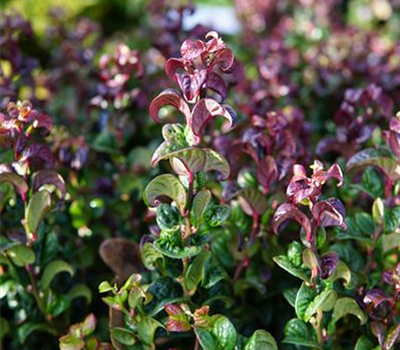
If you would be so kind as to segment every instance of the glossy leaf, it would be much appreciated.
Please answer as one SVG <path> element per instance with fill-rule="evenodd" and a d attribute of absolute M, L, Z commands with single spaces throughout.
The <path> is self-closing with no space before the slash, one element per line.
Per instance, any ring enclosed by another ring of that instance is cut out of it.
<path fill-rule="evenodd" d="M 170 158 L 171 165 L 174 170 L 178 175 L 182 176 L 186 176 L 195 174 L 204 169 L 206 159 L 206 155 L 201 149 L 197 148 L 189 148 L 185 149 L 182 149 L 167 156 Z"/>
<path fill-rule="evenodd" d="M 211 329 L 211 333 L 214 337 L 216 345 L 218 350 L 233 350 L 237 343 L 237 333 L 233 325 L 228 318 L 222 315 L 218 315 L 213 317 L 213 324 Z"/>
<path fill-rule="evenodd" d="M 196 289 L 198 284 L 201 283 L 204 278 L 205 274 L 205 268 L 206 264 L 211 257 L 211 253 L 208 251 L 201 253 L 194 258 L 187 269 L 184 280 L 185 288 L 193 294 Z"/>
<path fill-rule="evenodd" d="M 130 346 L 135 344 L 136 340 L 133 333 L 129 330 L 121 327 L 116 327 L 111 330 L 111 332 L 112 338 L 124 345 Z"/>
<path fill-rule="evenodd" d="M 276 263 L 282 268 L 291 274 L 303 280 L 304 281 L 308 281 L 309 279 L 307 275 L 306 270 L 293 264 L 286 255 L 282 255 L 280 256 L 273 257 L 274 262 Z"/>
<path fill-rule="evenodd" d="M 192 207 L 192 211 L 195 219 L 198 224 L 201 220 L 209 205 L 211 201 L 212 197 L 211 191 L 207 189 L 203 189 L 197 193 L 196 194 L 193 200 Z"/>
<path fill-rule="evenodd" d="M 304 317 L 304 319 L 307 323 L 313 315 L 320 309 L 325 312 L 328 311 L 332 310 L 335 304 L 337 297 L 337 293 L 333 290 L 326 290 L 321 293 L 315 297 L 313 301 L 309 304 L 305 312 Z"/>
<path fill-rule="evenodd" d="M 145 317 L 140 320 L 140 321 L 137 326 L 138 335 L 140 340 L 145 343 L 151 345 L 153 344 L 155 332 L 156 332 L 157 328 L 162 327 L 163 329 L 163 325 L 161 323 L 154 319 L 149 317 Z"/>
<path fill-rule="evenodd" d="M 174 175 L 168 174 L 164 174 L 157 177 L 150 182 L 147 186 L 144 193 L 144 197 L 147 205 L 151 207 L 156 207 L 159 203 L 159 197 L 163 196 L 168 197 L 174 201 L 177 204 L 182 214 L 186 205 L 186 193 L 185 189 L 180 181 Z"/>
<path fill-rule="evenodd" d="M 7 254 L 15 265 L 19 266 L 23 266 L 27 265 L 32 264 L 35 262 L 36 258 L 32 248 L 29 247 L 23 244 L 17 244 L 8 249 L 7 250 Z"/>
<path fill-rule="evenodd" d="M 203 171 L 205 172 L 214 171 L 218 172 L 221 176 L 221 180 L 226 180 L 230 175 L 230 167 L 228 162 L 222 155 L 211 149 L 205 148 L 204 147 L 203 152 L 205 152 L 206 157 L 204 166 Z"/>
<path fill-rule="evenodd" d="M 277 344 L 275 340 L 271 335 L 271 334 L 264 330 L 256 330 L 253 334 L 246 342 L 244 346 L 243 350 L 278 350 L 278 348 Z"/>
<path fill-rule="evenodd" d="M 316 335 L 313 329 L 308 326 L 305 322 L 299 319 L 292 319 L 286 324 L 285 329 L 285 339 L 281 342 L 295 345 L 307 347 L 308 348 L 323 349 L 317 342 Z"/>
<path fill-rule="evenodd" d="M 173 89 L 167 89 L 154 98 L 150 105 L 149 110 L 150 115 L 152 119 L 156 122 L 160 122 L 159 116 L 159 112 L 162 107 L 168 106 L 172 106 L 180 111 L 185 117 L 188 124 L 190 119 L 191 113 L 189 107 L 183 98 L 179 93 L 179 92 Z"/>
<path fill-rule="evenodd" d="M 145 267 L 150 270 L 154 270 L 156 268 L 156 264 L 157 260 L 161 259 L 162 261 L 163 257 L 162 255 L 156 248 L 155 249 L 151 243 L 145 243 L 141 249 L 141 253 L 142 261 Z"/>
<path fill-rule="evenodd" d="M 356 301 L 353 299 L 349 297 L 345 297 L 338 299 L 333 310 L 332 318 L 333 322 L 337 322 L 339 319 L 348 314 L 351 314 L 355 316 L 359 319 L 361 324 L 364 324 L 366 321 L 366 317 L 364 313 L 360 308 Z"/>
<path fill-rule="evenodd" d="M 195 246 L 189 246 L 181 248 L 180 247 L 176 247 L 172 249 L 169 249 L 161 245 L 159 241 L 158 240 L 154 242 L 154 247 L 162 254 L 173 259 L 178 259 L 189 258 L 195 256 L 201 252 L 201 247 Z"/>
<path fill-rule="evenodd" d="M 34 175 L 33 184 L 33 191 L 35 192 L 39 190 L 43 185 L 53 185 L 57 188 L 60 193 L 60 198 L 64 199 L 66 195 L 66 188 L 65 183 L 63 179 L 60 174 L 53 170 L 47 169 L 43 170 L 41 170 Z"/>
<path fill-rule="evenodd" d="M 49 289 L 52 281 L 55 277 L 57 275 L 60 273 L 64 272 L 68 272 L 72 277 L 74 273 L 74 272 L 73 268 L 67 263 L 65 261 L 61 260 L 54 260 L 47 265 L 44 270 L 42 276 L 40 280 L 40 285 L 42 290 L 45 291 Z"/>
<path fill-rule="evenodd" d="M 29 189 L 28 185 L 22 177 L 14 173 L 10 172 L 1 172 L 0 175 L 0 183 L 7 182 L 12 184 L 20 195 L 23 200 L 27 199 L 26 198 L 26 195 Z"/>
<path fill-rule="evenodd" d="M 46 212 L 50 209 L 51 205 L 51 197 L 48 191 L 40 191 L 35 193 L 34 193 L 29 202 L 26 211 L 26 221 L 28 230 L 30 234 L 36 234 L 39 227 L 40 223 L 44 216 Z"/>
<path fill-rule="evenodd" d="M 305 320 L 310 318 L 306 315 L 306 313 L 308 308 L 316 296 L 316 292 L 309 286 L 303 282 L 297 294 L 295 304 L 295 308 L 296 314 L 300 319 Z"/>

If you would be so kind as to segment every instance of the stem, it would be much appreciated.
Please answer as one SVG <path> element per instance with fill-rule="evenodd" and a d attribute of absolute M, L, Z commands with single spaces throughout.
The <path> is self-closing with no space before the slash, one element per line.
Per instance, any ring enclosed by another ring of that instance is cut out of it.
<path fill-rule="evenodd" d="M 39 308 L 40 312 L 45 316 L 46 320 L 47 318 L 46 312 L 45 312 L 43 303 L 38 290 L 36 280 L 34 275 L 33 274 L 31 265 L 25 265 L 25 268 L 27 272 L 28 273 L 32 288 L 32 294 L 33 294 Z"/>
<path fill-rule="evenodd" d="M 368 254 L 367 262 L 365 267 L 364 271 L 368 276 L 368 274 L 372 268 L 374 261 L 374 253 L 375 247 L 373 246 L 369 248 L 367 252 Z M 375 230 L 372 239 L 374 243 L 375 244 L 382 232 L 382 225 L 379 225 Z"/>

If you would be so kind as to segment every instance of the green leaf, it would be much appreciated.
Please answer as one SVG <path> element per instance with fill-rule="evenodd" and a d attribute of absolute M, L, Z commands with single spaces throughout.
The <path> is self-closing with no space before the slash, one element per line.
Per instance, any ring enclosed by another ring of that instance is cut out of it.
<path fill-rule="evenodd" d="M 298 288 L 294 287 L 292 288 L 286 289 L 283 293 L 283 295 L 288 302 L 292 307 L 295 307 L 295 303 L 298 290 Z"/>
<path fill-rule="evenodd" d="M 168 155 L 167 157 L 170 158 L 170 162 L 172 167 L 177 174 L 181 176 L 186 176 L 190 174 L 194 174 L 202 170 L 205 164 L 206 159 L 206 155 L 201 149 L 197 148 L 186 148 L 173 153 Z"/>
<path fill-rule="evenodd" d="M 215 339 L 211 333 L 205 329 L 200 327 L 194 327 L 194 330 L 197 338 L 203 350 L 219 350 Z"/>
<path fill-rule="evenodd" d="M 358 226 L 362 232 L 370 237 L 374 234 L 375 228 L 373 220 L 371 215 L 363 212 L 364 213 L 358 213 L 355 215 L 355 219 Z"/>
<path fill-rule="evenodd" d="M 351 272 L 347 265 L 342 261 L 339 261 L 337 266 L 335 270 L 328 280 L 332 282 L 337 281 L 335 280 L 341 279 L 345 280 L 345 287 L 349 285 L 351 281 Z"/>
<path fill-rule="evenodd" d="M 324 349 L 317 344 L 316 338 L 315 331 L 308 325 L 303 321 L 298 319 L 292 319 L 285 325 L 285 339 L 281 342 L 285 343 L 292 344 L 309 348 Z"/>
<path fill-rule="evenodd" d="M 104 293 L 114 290 L 115 288 L 113 286 L 112 287 L 108 281 L 104 281 L 102 282 L 101 282 L 98 288 L 99 292 L 100 293 Z"/>
<path fill-rule="evenodd" d="M 0 318 L 0 343 L 1 343 L 4 337 L 8 334 L 10 329 L 8 321 L 5 318 L 1 317 Z"/>
<path fill-rule="evenodd" d="M 375 346 L 373 342 L 368 338 L 364 335 L 363 335 L 359 338 L 358 339 L 354 348 L 354 350 L 370 350 L 374 349 Z"/>
<path fill-rule="evenodd" d="M 194 293 L 196 289 L 198 284 L 204 279 L 205 273 L 205 266 L 211 256 L 211 252 L 205 251 L 196 256 L 191 263 L 188 268 L 185 275 L 184 283 L 186 289 Z"/>
<path fill-rule="evenodd" d="M 72 277 L 74 273 L 74 272 L 73 268 L 67 263 L 65 261 L 59 260 L 55 260 L 48 264 L 44 270 L 43 274 L 40 280 L 40 285 L 42 290 L 45 291 L 49 289 L 52 281 L 56 275 L 63 272 L 68 272 Z"/>
<path fill-rule="evenodd" d="M 156 240 L 153 244 L 154 248 L 162 254 L 173 259 L 178 259 L 189 258 L 195 256 L 201 252 L 202 248 L 197 246 L 181 247 L 167 248 L 161 244 L 159 240 Z"/>
<path fill-rule="evenodd" d="M 7 182 L 12 184 L 24 200 L 24 198 L 26 197 L 26 193 L 30 190 L 27 184 L 24 179 L 20 176 L 14 173 L 8 172 L 3 172 L 5 173 L 0 173 L 0 183 L 2 183 Z"/>
<path fill-rule="evenodd" d="M 140 321 L 137 326 L 138 335 L 140 340 L 147 344 L 152 345 L 153 345 L 154 337 L 156 330 L 160 327 L 164 327 L 161 323 L 154 319 L 149 317 L 145 317 L 140 320 Z"/>
<path fill-rule="evenodd" d="M 35 323 L 27 322 L 18 327 L 18 338 L 23 345 L 31 333 L 36 332 L 45 332 L 49 333 L 53 335 L 57 335 L 57 333 L 55 329 L 50 325 L 46 323 Z"/>
<path fill-rule="evenodd" d="M 60 350 L 80 350 L 84 348 L 85 346 L 85 341 L 73 335 L 69 334 L 67 334 L 59 339 L 59 344 Z"/>
<path fill-rule="evenodd" d="M 120 327 L 114 327 L 111 332 L 111 337 L 120 343 L 127 346 L 134 345 L 136 341 L 133 332 L 127 329 Z"/>
<path fill-rule="evenodd" d="M 36 234 L 40 223 L 44 216 L 46 212 L 50 209 L 51 205 L 51 196 L 49 192 L 45 191 L 41 191 L 34 193 L 29 202 L 27 207 L 26 214 L 27 228 L 30 234 Z"/>
<path fill-rule="evenodd" d="M 210 205 L 204 216 L 204 218 L 208 223 L 211 227 L 217 227 L 223 224 L 228 218 L 230 214 L 230 210 L 228 206 L 226 205 Z"/>
<path fill-rule="evenodd" d="M 390 152 L 383 149 L 379 149 L 369 148 L 370 149 L 365 149 L 359 152 L 350 158 L 346 165 L 347 171 L 357 168 L 368 166 L 373 166 L 379 169 L 389 177 L 392 181 L 396 181 L 400 179 L 400 166 L 395 159 L 390 157 Z"/>
<path fill-rule="evenodd" d="M 280 266 L 282 268 L 294 276 L 299 278 L 303 280 L 304 281 L 308 281 L 309 279 L 307 275 L 306 270 L 300 267 L 295 266 L 289 259 L 286 255 L 282 255 L 280 256 L 273 257 L 274 262 Z"/>
<path fill-rule="evenodd" d="M 226 180 L 229 177 L 230 173 L 230 169 L 229 164 L 225 158 L 214 150 L 206 148 L 202 150 L 204 151 L 206 156 L 205 163 L 203 170 L 204 172 L 215 171 L 219 172 L 222 176 L 222 180 Z"/>
<path fill-rule="evenodd" d="M 67 296 L 69 299 L 71 301 L 78 298 L 85 298 L 88 304 L 90 304 L 92 299 L 92 293 L 90 289 L 84 284 L 76 284 L 67 294 Z"/>
<path fill-rule="evenodd" d="M 372 215 L 374 222 L 378 224 L 378 225 L 382 225 L 384 221 L 385 213 L 385 206 L 381 198 L 376 198 L 373 204 L 372 209 Z"/>
<path fill-rule="evenodd" d="M 271 334 L 264 330 L 256 330 L 253 334 L 246 342 L 244 346 L 243 350 L 278 350 L 277 344 L 275 340 L 271 335 Z"/>
<path fill-rule="evenodd" d="M 194 217 L 195 220 L 197 224 L 200 223 L 204 213 L 205 213 L 207 208 L 210 203 L 212 196 L 211 191 L 206 189 L 203 189 L 196 194 L 193 200 L 192 206 L 192 210 Z"/>
<path fill-rule="evenodd" d="M 141 255 L 142 261 L 145 267 L 150 270 L 154 270 L 156 267 L 156 263 L 158 259 L 159 259 L 163 260 L 163 256 L 160 252 L 160 251 L 155 248 L 151 243 L 145 243 L 142 248 L 141 251 Z"/>
<path fill-rule="evenodd" d="M 318 309 L 321 309 L 323 311 L 330 311 L 334 306 L 337 299 L 337 293 L 333 290 L 327 290 L 316 296 L 313 301 L 309 304 L 305 312 L 304 317 L 304 319 L 307 323 L 315 313 L 317 313 Z"/>
<path fill-rule="evenodd" d="M 17 244 L 7 249 L 7 254 L 13 262 L 16 265 L 21 267 L 26 265 L 33 264 L 35 261 L 35 255 L 32 249 L 29 247 L 23 244 Z"/>
<path fill-rule="evenodd" d="M 364 172 L 362 178 L 360 188 L 372 197 L 375 198 L 384 196 L 384 185 L 381 174 L 375 169 L 371 167 L 368 167 Z"/>
<path fill-rule="evenodd" d="M 233 325 L 228 318 L 222 315 L 217 315 L 213 317 L 213 325 L 211 329 L 211 333 L 216 341 L 217 349 L 220 350 L 233 350 L 237 343 L 237 333 Z"/>
<path fill-rule="evenodd" d="M 159 197 L 164 196 L 168 197 L 174 201 L 177 205 L 181 212 L 183 214 L 186 204 L 186 192 L 184 187 L 177 177 L 173 175 L 169 174 L 164 174 L 157 177 L 150 182 L 145 189 L 144 193 L 144 197 L 145 201 L 148 206 L 153 207 L 157 206 Z"/>
<path fill-rule="evenodd" d="M 332 316 L 332 320 L 335 324 L 339 319 L 348 314 L 351 314 L 359 318 L 361 324 L 365 324 L 366 320 L 367 320 L 366 317 L 365 313 L 361 310 L 359 306 L 355 300 L 349 297 L 345 297 L 338 299 L 335 305 Z"/>
<path fill-rule="evenodd" d="M 157 214 L 156 219 L 157 223 L 161 230 L 171 228 L 179 224 L 179 211 L 177 208 L 165 203 L 161 203 L 157 208 Z"/>
<path fill-rule="evenodd" d="M 312 302 L 316 296 L 316 292 L 310 287 L 303 282 L 297 294 L 295 304 L 295 308 L 296 314 L 300 319 L 305 320 L 306 320 L 306 312 L 309 306 Z"/>

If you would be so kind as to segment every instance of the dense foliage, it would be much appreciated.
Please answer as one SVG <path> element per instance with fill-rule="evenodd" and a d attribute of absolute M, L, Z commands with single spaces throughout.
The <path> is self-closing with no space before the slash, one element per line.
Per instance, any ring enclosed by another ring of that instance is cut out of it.
<path fill-rule="evenodd" d="M 396 349 L 400 347 L 400 89 L 400 3 L 396 0 L 307 0 L 289 1 L 237 0 L 234 5 L 243 29 L 235 36 L 226 36 L 199 25 L 186 31 L 182 22 L 197 9 L 193 4 L 163 0 L 130 2 L 97 0 L 82 8 L 76 16 L 69 16 L 58 8 L 52 8 L 42 27 L 13 8 L 13 0 L 5 7 L 0 26 L 0 203 L 1 225 L 0 250 L 0 349 L 83 350 L 201 350 L 352 349 L 359 350 Z"/>

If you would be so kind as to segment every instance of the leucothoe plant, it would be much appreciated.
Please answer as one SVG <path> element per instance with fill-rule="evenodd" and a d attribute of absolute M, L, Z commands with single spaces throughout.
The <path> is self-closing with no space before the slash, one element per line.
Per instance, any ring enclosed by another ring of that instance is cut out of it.
<path fill-rule="evenodd" d="M 184 338 L 189 338 L 193 348 L 233 350 L 238 347 L 249 350 L 264 344 L 270 349 L 276 349 L 276 342 L 267 331 L 258 330 L 247 341 L 239 335 L 227 316 L 212 312 L 219 297 L 212 294 L 218 283 L 229 277 L 213 256 L 210 247 L 215 235 L 231 213 L 228 205 L 221 204 L 211 188 L 207 188 L 207 180 L 211 172 L 216 172 L 218 181 L 229 178 L 230 170 L 227 160 L 213 149 L 201 146 L 203 135 L 209 123 L 221 115 L 228 122 L 221 128 L 225 133 L 235 126 L 236 115 L 231 107 L 223 103 L 227 93 L 227 87 L 221 75 L 229 73 L 234 61 L 232 52 L 214 31 L 206 35 L 207 42 L 186 40 L 181 47 L 181 58 L 172 58 L 166 62 L 167 75 L 175 80 L 183 92 L 168 88 L 155 98 L 150 106 L 150 115 L 157 122 L 161 121 L 159 114 L 165 115 L 165 106 L 175 107 L 184 117 L 185 123 L 167 123 L 162 130 L 164 141 L 154 153 L 152 161 L 153 166 L 168 159 L 173 173 L 159 175 L 148 184 L 144 192 L 144 200 L 156 217 L 157 227 L 153 227 L 150 234 L 143 242 L 141 253 L 143 263 L 151 272 L 151 280 L 144 274 L 133 274 L 121 287 L 104 282 L 100 285 L 100 291 L 113 294 L 102 299 L 118 314 L 125 317 L 125 321 L 110 330 L 113 347 L 124 349 L 134 344 L 143 349 L 154 349 L 156 344 L 179 339 L 178 333 L 185 333 Z"/>
<path fill-rule="evenodd" d="M 64 181 L 60 174 L 54 170 L 54 159 L 50 148 L 45 139 L 52 127 L 52 121 L 49 116 L 34 109 L 29 101 L 9 102 L 6 115 L 0 113 L 0 132 L 2 147 L 4 146 L 4 157 L 10 161 L 0 165 L 0 185 L 3 193 L 1 212 L 5 203 L 11 203 L 13 210 L 2 214 L 2 221 L 15 223 L 13 230 L 5 229 L 1 239 L 1 250 L 2 278 L 5 282 L 2 286 L 2 298 L 8 294 L 15 295 L 21 302 L 12 304 L 11 299 L 8 307 L 19 311 L 1 326 L 9 328 L 16 324 L 24 323 L 19 330 L 19 340 L 23 344 L 31 333 L 37 331 L 47 332 L 53 335 L 61 335 L 66 327 L 65 320 L 67 312 L 73 299 L 83 297 L 90 301 L 91 293 L 87 286 L 77 284 L 64 293 L 56 292 L 52 285 L 54 278 L 63 271 L 74 275 L 74 268 L 63 260 L 56 259 L 57 241 L 56 235 L 44 221 L 49 212 L 61 207 L 67 193 Z M 24 312 L 24 304 L 32 311 L 28 313 Z M 43 256 L 44 251 L 50 254 L 47 258 Z"/>

